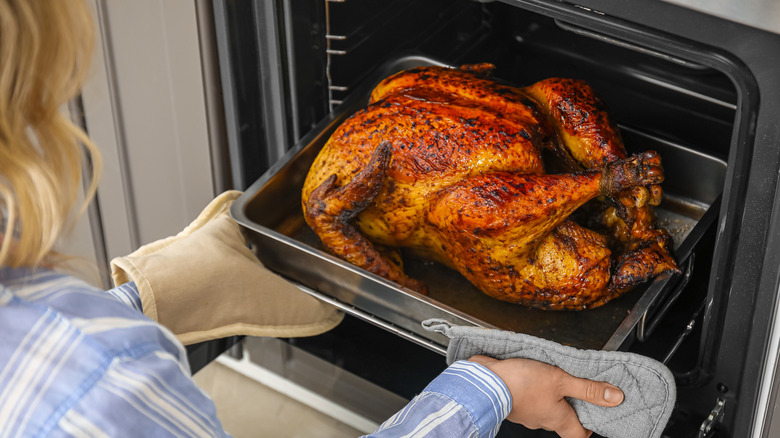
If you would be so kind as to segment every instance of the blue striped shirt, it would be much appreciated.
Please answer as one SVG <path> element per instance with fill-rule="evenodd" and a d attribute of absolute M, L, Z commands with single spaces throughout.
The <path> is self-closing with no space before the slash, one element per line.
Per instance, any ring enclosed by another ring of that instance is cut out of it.
<path fill-rule="evenodd" d="M 0 268 L 0 437 L 58 437 L 62 436 L 107 437 L 196 437 L 227 436 L 218 419 L 213 401 L 192 382 L 184 348 L 171 332 L 143 315 L 138 291 L 132 283 L 104 292 L 74 278 L 46 270 Z M 455 363 L 434 380 L 409 405 L 382 424 L 372 437 L 420 436 L 463 437 L 490 437 L 495 435 L 501 422 L 512 407 L 507 387 L 496 376 L 480 365 L 466 361 Z"/>
<path fill-rule="evenodd" d="M 405 407 L 382 424 L 371 437 L 379 438 L 402 437 L 493 437 L 497 434 L 501 423 L 511 411 L 512 401 L 506 385 L 497 376 L 482 365 L 466 361 L 459 361 L 454 363 L 435 379 Z"/>

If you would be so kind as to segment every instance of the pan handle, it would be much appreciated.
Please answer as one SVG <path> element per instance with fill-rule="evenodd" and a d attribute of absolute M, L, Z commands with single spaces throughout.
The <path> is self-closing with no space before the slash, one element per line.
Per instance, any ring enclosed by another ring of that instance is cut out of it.
<path fill-rule="evenodd" d="M 654 309 L 648 309 L 642 316 L 638 322 L 636 330 L 636 337 L 638 341 L 645 342 L 657 327 L 659 323 L 668 312 L 672 305 L 674 304 L 688 284 L 692 275 L 695 258 L 695 252 L 692 252 L 686 260 L 686 266 L 672 292 L 668 294 L 668 299 Z"/>

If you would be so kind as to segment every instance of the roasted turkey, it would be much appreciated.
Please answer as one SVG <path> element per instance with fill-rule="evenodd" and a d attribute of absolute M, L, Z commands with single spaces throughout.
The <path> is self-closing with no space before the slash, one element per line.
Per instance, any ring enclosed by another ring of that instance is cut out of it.
<path fill-rule="evenodd" d="M 455 269 L 487 295 L 514 303 L 548 309 L 588 309 L 601 305 L 662 272 L 679 270 L 670 253 L 672 242 L 667 232 L 656 225 L 652 207 L 661 201 L 663 174 L 659 155 L 652 151 L 629 157 L 603 105 L 584 81 L 552 78 L 521 89 L 491 80 L 492 64 L 479 64 L 453 69 L 441 67 L 414 68 L 386 78 L 372 92 L 368 106 L 352 115 L 334 132 L 312 164 L 301 193 L 304 218 L 330 252 L 362 268 L 424 294 L 426 286 L 404 274 L 398 247 Z"/>

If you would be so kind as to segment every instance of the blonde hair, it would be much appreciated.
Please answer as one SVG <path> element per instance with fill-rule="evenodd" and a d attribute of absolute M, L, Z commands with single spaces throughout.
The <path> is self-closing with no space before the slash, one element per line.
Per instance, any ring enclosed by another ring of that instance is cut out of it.
<path fill-rule="evenodd" d="M 59 236 L 71 228 L 75 220 L 87 208 L 85 203 L 78 212 L 74 211 L 83 177 L 82 172 L 86 149 L 93 168 L 86 199 L 90 200 L 96 190 L 101 164 L 99 152 L 83 131 L 60 113 L 61 107 L 77 95 L 88 71 L 94 42 L 94 28 L 90 10 L 82 0 L 0 0 L 0 221 L 0 266 L 38 266 L 50 253 Z"/>

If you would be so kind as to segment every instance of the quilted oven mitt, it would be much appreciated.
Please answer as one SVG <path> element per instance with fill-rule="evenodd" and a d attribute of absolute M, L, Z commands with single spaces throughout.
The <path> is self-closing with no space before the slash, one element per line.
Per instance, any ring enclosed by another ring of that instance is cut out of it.
<path fill-rule="evenodd" d="M 343 318 L 343 313 L 335 308 L 314 298 L 265 268 L 246 245 L 239 226 L 229 215 L 230 205 L 242 192 L 228 191 L 214 199 L 191 224 L 178 234 L 143 246 L 128 256 L 115 258 L 111 261 L 112 277 L 115 287 L 133 280 L 139 289 L 144 314 L 172 330 L 183 344 L 188 344 L 235 335 L 282 337 L 299 337 L 316 335 L 327 331 L 338 325 Z"/>
<path fill-rule="evenodd" d="M 442 319 L 430 319 L 422 322 L 424 329 L 443 334 L 450 338 L 446 359 L 448 364 L 480 354 L 498 359 L 525 358 L 547 363 L 558 367 L 576 377 L 608 382 L 620 388 L 626 397 L 618 407 L 602 407 L 572 398 L 568 399 L 578 416 L 583 427 L 605 437 L 612 438 L 653 438 L 660 437 L 675 405 L 676 387 L 672 374 L 664 365 L 650 358 L 632 353 L 609 351 L 583 350 L 565 346 L 529 335 L 477 327 L 455 326 Z"/>

